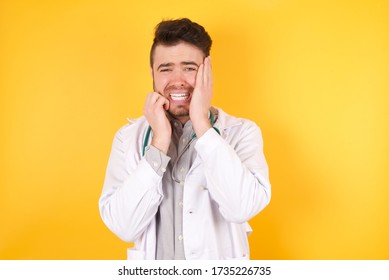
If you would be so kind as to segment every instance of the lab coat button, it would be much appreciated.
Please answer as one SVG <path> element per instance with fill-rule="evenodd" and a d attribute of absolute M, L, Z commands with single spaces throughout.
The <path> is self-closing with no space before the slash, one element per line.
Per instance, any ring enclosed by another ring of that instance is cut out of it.
<path fill-rule="evenodd" d="M 184 181 L 180 181 L 180 183 L 178 183 L 182 186 L 184 186 Z"/>
<path fill-rule="evenodd" d="M 179 206 L 182 207 L 183 207 L 183 202 L 181 202 L 183 201 L 179 202 Z"/>
<path fill-rule="evenodd" d="M 182 241 L 183 240 L 183 236 L 181 235 L 179 235 L 178 238 L 179 241 Z"/>
<path fill-rule="evenodd" d="M 167 170 L 165 168 L 161 168 L 161 171 L 164 172 Z"/>

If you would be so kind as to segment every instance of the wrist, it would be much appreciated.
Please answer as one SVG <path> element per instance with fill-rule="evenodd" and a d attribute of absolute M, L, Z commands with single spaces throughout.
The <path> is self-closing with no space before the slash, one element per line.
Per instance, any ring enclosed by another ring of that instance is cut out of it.
<path fill-rule="evenodd" d="M 165 138 L 153 137 L 151 144 L 153 146 L 159 150 L 166 155 L 168 151 L 170 144 L 170 136 L 169 138 Z"/>
<path fill-rule="evenodd" d="M 193 124 L 194 129 L 197 136 L 197 138 L 199 138 L 204 134 L 212 127 L 207 118 L 206 121 L 201 122 L 201 123 Z"/>

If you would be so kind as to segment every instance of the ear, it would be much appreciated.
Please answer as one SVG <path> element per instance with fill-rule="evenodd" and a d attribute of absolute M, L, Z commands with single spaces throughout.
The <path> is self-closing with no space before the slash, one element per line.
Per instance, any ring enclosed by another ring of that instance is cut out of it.
<path fill-rule="evenodd" d="M 153 77 L 153 69 L 150 65 L 150 72 L 152 79 Z"/>

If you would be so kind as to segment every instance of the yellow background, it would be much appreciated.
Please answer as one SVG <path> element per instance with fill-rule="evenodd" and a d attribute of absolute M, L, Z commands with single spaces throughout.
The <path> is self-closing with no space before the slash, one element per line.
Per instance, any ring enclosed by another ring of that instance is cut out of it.
<path fill-rule="evenodd" d="M 152 90 L 148 57 L 155 25 L 163 18 L 188 17 L 206 27 L 213 39 L 212 57 L 215 83 L 213 104 L 234 115 L 255 120 L 262 129 L 273 191 L 272 203 L 250 223 L 255 231 L 250 238 L 253 259 L 389 259 L 389 30 L 389 2 L 385 0 L 333 0 L 319 1 L 301 0 L 187 1 L 177 0 L 155 1 L 76 1 L 21 1 L 1 0 L 0 7 L 0 259 L 124 259 L 128 244 L 121 241 L 105 227 L 100 218 L 97 204 L 100 195 L 113 136 L 117 129 L 126 123 L 126 117 L 140 117 L 146 93 Z"/>

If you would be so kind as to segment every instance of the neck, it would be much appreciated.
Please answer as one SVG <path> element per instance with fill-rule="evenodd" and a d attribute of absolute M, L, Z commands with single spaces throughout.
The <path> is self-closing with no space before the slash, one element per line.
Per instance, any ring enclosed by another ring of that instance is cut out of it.
<path fill-rule="evenodd" d="M 184 126 L 190 119 L 189 115 L 185 116 L 174 116 L 168 112 L 166 110 L 166 114 L 169 120 L 170 120 L 174 119 L 178 121 Z"/>
<path fill-rule="evenodd" d="M 176 119 L 184 126 L 186 123 L 187 122 L 191 119 L 190 118 L 189 116 L 184 116 L 186 117 L 178 117 L 174 119 Z"/>

